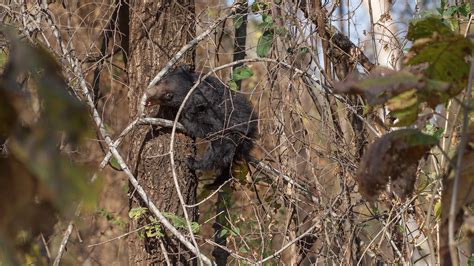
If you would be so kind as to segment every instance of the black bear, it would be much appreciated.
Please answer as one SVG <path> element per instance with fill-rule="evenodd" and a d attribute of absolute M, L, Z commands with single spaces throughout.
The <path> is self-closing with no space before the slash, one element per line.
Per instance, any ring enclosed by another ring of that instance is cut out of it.
<path fill-rule="evenodd" d="M 215 170 L 218 175 L 214 184 L 219 184 L 225 181 L 230 175 L 230 167 L 234 159 L 244 159 L 248 161 L 250 151 L 253 145 L 252 141 L 256 138 L 257 124 L 257 117 L 249 101 L 242 95 L 232 91 L 216 77 L 206 77 L 197 87 L 185 103 L 179 120 L 191 137 L 205 139 L 210 142 L 201 160 L 189 158 L 188 165 L 194 170 Z M 179 67 L 165 76 L 159 83 L 146 91 L 147 99 L 147 106 L 156 104 L 170 108 L 176 112 L 193 85 L 199 80 L 199 75 L 185 67 Z"/>

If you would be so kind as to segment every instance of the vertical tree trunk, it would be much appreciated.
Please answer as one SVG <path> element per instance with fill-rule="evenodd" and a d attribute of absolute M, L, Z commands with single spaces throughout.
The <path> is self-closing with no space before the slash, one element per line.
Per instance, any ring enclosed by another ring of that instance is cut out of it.
<path fill-rule="evenodd" d="M 229 215 L 227 206 L 232 195 L 232 189 L 228 183 L 218 192 L 216 206 L 216 219 L 213 227 L 215 230 L 215 234 L 214 238 L 215 242 L 221 246 L 227 246 L 227 234 L 221 234 L 225 228 L 231 228 L 227 218 Z M 234 48 L 233 61 L 241 60 L 245 58 L 246 54 L 247 26 L 248 3 L 244 0 L 241 0 L 244 4 L 239 7 L 236 11 L 237 17 L 233 19 L 235 24 L 237 19 L 241 21 L 241 27 L 235 28 L 234 37 Z M 223 265 L 227 265 L 227 261 L 230 254 L 222 248 L 215 246 L 212 254 L 215 259 L 216 264 L 220 266 Z M 237 90 L 241 90 L 241 80 L 236 81 L 237 86 Z M 243 65 L 243 63 L 235 64 L 233 68 L 234 70 Z M 231 174 L 228 170 L 226 174 Z"/>
<path fill-rule="evenodd" d="M 149 82 L 179 49 L 193 38 L 195 34 L 194 9 L 194 0 L 179 0 L 171 1 L 161 0 L 159 1 L 130 1 L 130 35 L 129 64 L 128 68 L 130 89 L 128 96 L 130 100 L 131 119 L 136 118 L 138 102 Z M 184 217 L 172 176 L 169 155 L 170 129 L 163 128 L 155 129 L 148 127 L 143 127 L 136 130 L 131 139 L 129 164 L 143 187 L 151 199 L 161 211 L 172 213 L 180 217 Z M 194 256 L 169 233 L 162 228 L 163 237 L 143 237 L 143 233 L 132 234 L 129 238 L 129 265 L 145 265 L 154 264 L 163 265 L 167 261 L 173 265 L 186 265 L 195 263 Z M 184 198 L 188 204 L 195 203 L 197 182 L 195 176 L 189 171 L 184 162 L 187 156 L 194 154 L 194 150 L 191 139 L 183 134 L 177 133 L 175 147 L 175 158 L 180 188 Z M 130 230 L 134 230 L 151 222 L 146 215 L 137 221 L 131 221 Z M 141 202 L 131 192 L 130 208 L 141 207 Z M 181 63 L 194 64 L 194 51 L 186 55 Z M 166 110 L 160 110 L 158 116 L 173 120 L 175 115 Z M 197 220 L 197 209 L 187 209 L 190 219 Z"/>

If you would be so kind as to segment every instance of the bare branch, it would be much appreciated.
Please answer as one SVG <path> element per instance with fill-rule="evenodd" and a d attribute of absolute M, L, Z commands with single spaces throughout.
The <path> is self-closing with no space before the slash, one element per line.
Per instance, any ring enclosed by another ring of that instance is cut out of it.
<path fill-rule="evenodd" d="M 68 226 L 65 232 L 64 231 L 64 236 L 62 240 L 59 248 L 58 253 L 53 263 L 53 266 L 59 266 L 60 262 L 65 250 L 66 250 L 66 246 L 73 229 L 73 225 L 72 221 L 71 221 Z"/>

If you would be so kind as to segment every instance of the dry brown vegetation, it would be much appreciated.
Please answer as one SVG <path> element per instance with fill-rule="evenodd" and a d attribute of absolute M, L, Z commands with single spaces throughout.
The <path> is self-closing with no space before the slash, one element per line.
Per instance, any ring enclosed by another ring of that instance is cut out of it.
<path fill-rule="evenodd" d="M 74 1 L 5 1 L 0 6 L 1 29 L 0 140 L 0 261 L 9 264 L 141 264 L 189 264 L 227 261 L 230 265 L 245 264 L 283 265 L 472 264 L 472 201 L 473 172 L 472 79 L 470 27 L 471 7 L 467 1 L 443 1 L 435 17 L 421 11 L 435 10 L 430 0 L 401 10 L 398 1 L 262 1 L 229 3 L 225 1 L 97 1 L 80 0 Z M 258 116 L 258 137 L 251 155 L 261 162 L 235 163 L 232 180 L 217 191 L 206 186 L 213 179 L 212 172 L 197 177 L 183 163 L 189 154 L 200 154 L 207 140 L 193 140 L 163 121 L 140 120 L 141 116 L 156 117 L 156 109 L 140 112 L 143 91 L 154 78 L 182 63 L 193 64 L 198 72 L 216 76 L 250 99 Z M 175 164 L 171 165 L 170 142 L 174 140 L 172 153 Z M 184 197 L 180 202 L 176 182 Z M 368 28 L 353 22 L 362 19 Z M 245 53 L 236 56 L 239 44 Z M 235 40 L 245 38 L 244 47 Z M 178 54 L 189 43 L 188 51 Z"/>

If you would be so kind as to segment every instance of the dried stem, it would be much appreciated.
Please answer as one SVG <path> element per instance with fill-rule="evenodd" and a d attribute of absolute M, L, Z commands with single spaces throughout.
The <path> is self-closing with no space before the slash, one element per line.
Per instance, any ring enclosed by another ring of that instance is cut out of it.
<path fill-rule="evenodd" d="M 453 184 L 453 188 L 449 210 L 448 223 L 449 248 L 450 252 L 452 265 L 456 266 L 459 265 L 458 257 L 457 252 L 457 243 L 455 239 L 455 232 L 456 208 L 456 204 L 458 196 L 459 185 L 459 181 L 461 173 L 462 167 L 462 161 L 466 146 L 468 138 L 469 114 L 471 110 L 471 98 L 474 74 L 474 59 L 471 57 L 471 62 L 469 78 L 466 91 L 464 103 L 463 120 L 462 126 L 461 139 L 458 148 L 456 163 L 455 175 Z"/>

